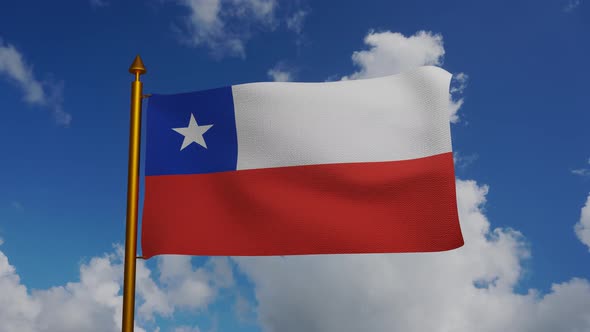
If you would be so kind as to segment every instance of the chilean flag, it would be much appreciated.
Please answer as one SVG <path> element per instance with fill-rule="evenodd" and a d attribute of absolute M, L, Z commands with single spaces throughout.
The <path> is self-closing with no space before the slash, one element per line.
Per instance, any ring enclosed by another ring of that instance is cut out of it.
<path fill-rule="evenodd" d="M 363 253 L 422 252 L 450 250 L 464 245 L 458 219 L 449 118 L 449 88 L 451 73 L 436 67 L 426 66 L 401 74 L 380 78 L 321 83 L 304 83 L 276 82 L 243 84 L 203 91 L 170 95 L 152 94 L 148 103 L 145 175 L 145 194 L 141 235 L 142 255 L 146 258 L 162 254 L 238 256 Z"/>

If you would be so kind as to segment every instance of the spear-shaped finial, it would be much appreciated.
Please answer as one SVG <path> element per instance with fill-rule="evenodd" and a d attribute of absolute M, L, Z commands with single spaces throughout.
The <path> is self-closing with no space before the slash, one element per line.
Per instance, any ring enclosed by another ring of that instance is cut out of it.
<path fill-rule="evenodd" d="M 144 65 L 140 56 L 138 55 L 137 55 L 134 60 L 129 69 L 129 72 L 133 74 L 137 74 L 141 75 L 145 73 L 146 73 L 146 69 Z"/>

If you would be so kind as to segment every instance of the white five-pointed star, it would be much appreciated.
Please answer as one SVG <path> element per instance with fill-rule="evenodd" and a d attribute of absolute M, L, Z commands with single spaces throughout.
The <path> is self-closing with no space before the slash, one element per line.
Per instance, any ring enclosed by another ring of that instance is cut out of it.
<path fill-rule="evenodd" d="M 207 125 L 199 126 L 196 121 L 192 112 L 191 115 L 188 127 L 178 128 L 171 128 L 176 132 L 184 136 L 184 140 L 180 149 L 181 151 L 193 142 L 198 144 L 207 149 L 207 146 L 203 134 L 209 130 L 213 125 Z"/>

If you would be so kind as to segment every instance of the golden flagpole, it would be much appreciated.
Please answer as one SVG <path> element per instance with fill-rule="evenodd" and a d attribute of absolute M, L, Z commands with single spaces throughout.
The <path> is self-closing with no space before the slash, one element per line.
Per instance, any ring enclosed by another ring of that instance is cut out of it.
<path fill-rule="evenodd" d="M 135 81 L 132 82 L 131 95 L 131 106 L 129 146 L 128 173 L 127 198 L 126 233 L 125 252 L 123 303 L 122 332 L 133 332 L 134 326 L 135 289 L 136 271 L 136 259 L 138 212 L 139 178 L 141 120 L 142 90 L 142 83 L 139 79 L 142 74 L 147 73 L 139 54 L 134 60 L 129 69 L 130 73 L 135 75 Z"/>

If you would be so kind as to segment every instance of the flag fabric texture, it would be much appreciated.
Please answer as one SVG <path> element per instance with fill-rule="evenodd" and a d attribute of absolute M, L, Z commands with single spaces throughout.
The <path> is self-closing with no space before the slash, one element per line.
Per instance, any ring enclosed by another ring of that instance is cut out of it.
<path fill-rule="evenodd" d="M 146 258 L 161 254 L 251 256 L 314 254 L 418 252 L 451 250 L 463 245 L 457 210 L 449 117 L 449 89 L 451 74 L 438 67 L 426 66 L 401 74 L 379 78 L 320 83 L 273 82 L 244 84 L 203 91 L 170 95 L 153 94 L 148 101 L 146 142 L 145 187 L 141 237 L 142 255 Z"/>

